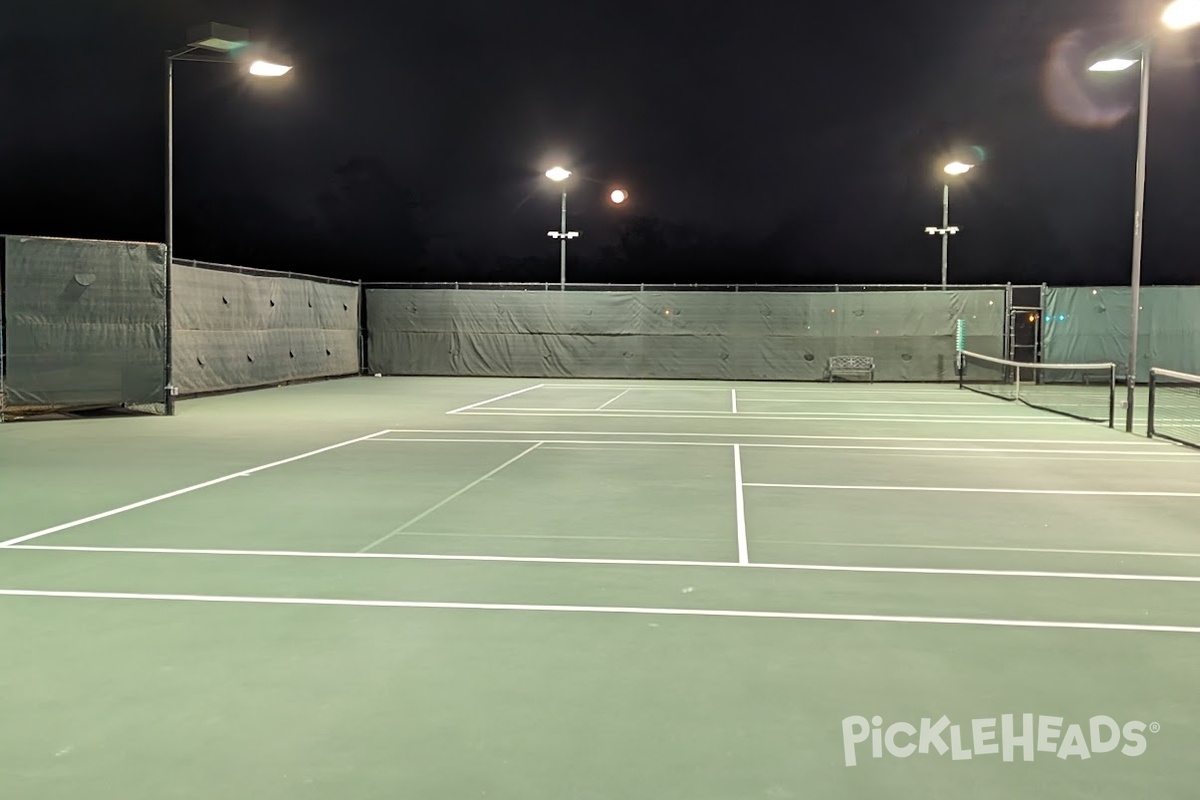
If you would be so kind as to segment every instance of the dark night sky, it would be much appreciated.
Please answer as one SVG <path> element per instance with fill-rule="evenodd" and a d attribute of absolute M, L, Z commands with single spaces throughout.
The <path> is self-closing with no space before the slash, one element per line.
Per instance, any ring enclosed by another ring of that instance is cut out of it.
<path fill-rule="evenodd" d="M 454 0 L 388 3 L 316 0 L 7 0 L 0 36 L 2 231 L 13 233 L 159 241 L 163 240 L 164 50 L 184 44 L 188 27 L 209 20 L 238 25 L 287 52 L 298 68 L 281 84 L 254 83 L 225 65 L 183 64 L 176 67 L 177 255 L 184 257 L 357 278 L 399 280 L 557 280 L 557 249 L 544 234 L 557 225 L 558 197 L 541 174 L 555 159 L 599 181 L 570 187 L 571 227 L 585 234 L 570 266 L 577 281 L 795 282 L 937 282 L 940 243 L 922 230 L 940 222 L 939 158 L 962 145 L 979 145 L 988 157 L 951 195 L 951 221 L 964 229 L 951 243 L 951 281 L 1125 284 L 1131 250 L 1137 75 L 1088 76 L 1081 61 L 1092 47 L 1156 25 L 1156 4 L 1130 0 L 912 0 L 884 3 L 658 0 Z M 1145 264 L 1147 283 L 1195 283 L 1200 249 L 1200 69 L 1189 55 L 1200 35 L 1173 34 L 1152 74 Z M 635 201 L 617 210 L 600 199 L 609 180 L 625 182 Z"/>

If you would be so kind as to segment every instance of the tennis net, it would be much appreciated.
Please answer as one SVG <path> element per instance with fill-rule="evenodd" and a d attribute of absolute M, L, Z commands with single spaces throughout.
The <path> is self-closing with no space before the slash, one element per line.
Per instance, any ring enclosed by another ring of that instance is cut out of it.
<path fill-rule="evenodd" d="M 1031 407 L 1089 421 L 1105 423 L 1110 427 L 1114 426 L 1116 386 L 1116 363 L 1061 364 L 1023 363 L 960 350 L 959 355 L 959 387 L 1006 400 L 1021 402 Z"/>
<path fill-rule="evenodd" d="M 1200 447 L 1200 375 L 1196 375 L 1152 367 L 1150 371 L 1148 416 L 1148 436 L 1172 440 L 1195 447 Z"/>

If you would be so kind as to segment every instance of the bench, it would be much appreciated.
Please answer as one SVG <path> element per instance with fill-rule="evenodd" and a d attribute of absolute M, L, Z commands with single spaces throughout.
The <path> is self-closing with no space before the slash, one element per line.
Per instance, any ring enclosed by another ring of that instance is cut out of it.
<path fill-rule="evenodd" d="M 866 375 L 873 384 L 875 365 L 873 357 L 841 355 L 828 358 L 827 372 L 829 382 L 833 382 L 835 376 Z"/>

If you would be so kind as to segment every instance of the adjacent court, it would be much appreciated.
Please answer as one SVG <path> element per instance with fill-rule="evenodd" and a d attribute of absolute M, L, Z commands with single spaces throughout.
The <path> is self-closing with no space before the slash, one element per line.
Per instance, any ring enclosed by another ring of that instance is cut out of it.
<path fill-rule="evenodd" d="M 1071 797 L 1189 796 L 1200 736 L 1194 666 L 1200 656 L 1199 452 L 942 384 L 766 383 L 400 378 L 357 378 L 184 401 L 175 417 L 48 420 L 0 426 L 0 636 L 21 646 L 4 654 L 0 775 L 14 797 L 195 797 L 330 797 L 656 798 Z"/>

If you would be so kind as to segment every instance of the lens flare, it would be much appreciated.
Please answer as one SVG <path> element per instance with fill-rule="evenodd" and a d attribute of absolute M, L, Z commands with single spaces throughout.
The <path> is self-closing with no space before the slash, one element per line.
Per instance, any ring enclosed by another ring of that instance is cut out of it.
<path fill-rule="evenodd" d="M 1119 124 L 1134 111 L 1133 103 L 1107 104 L 1099 98 L 1101 83 L 1098 74 L 1089 79 L 1089 68 L 1094 65 L 1084 31 L 1074 30 L 1062 36 L 1052 44 L 1045 61 L 1042 78 L 1042 91 L 1044 103 L 1051 114 L 1060 121 L 1074 127 L 1094 129 L 1111 128 Z"/>

